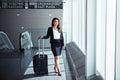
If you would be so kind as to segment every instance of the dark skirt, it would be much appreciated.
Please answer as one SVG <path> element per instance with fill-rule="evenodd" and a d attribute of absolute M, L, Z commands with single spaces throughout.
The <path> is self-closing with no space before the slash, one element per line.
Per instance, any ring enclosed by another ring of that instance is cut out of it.
<path fill-rule="evenodd" d="M 60 56 L 61 54 L 61 49 L 62 51 L 61 44 L 60 40 L 54 40 L 52 44 L 51 45 L 51 49 L 53 53 L 54 56 Z"/>
<path fill-rule="evenodd" d="M 51 47 L 51 49 L 53 53 L 54 56 L 60 56 L 61 54 L 61 47 Z"/>

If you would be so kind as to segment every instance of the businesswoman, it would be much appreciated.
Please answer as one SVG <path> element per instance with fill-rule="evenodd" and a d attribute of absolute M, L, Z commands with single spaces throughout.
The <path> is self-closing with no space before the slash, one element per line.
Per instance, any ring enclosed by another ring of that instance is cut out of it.
<path fill-rule="evenodd" d="M 60 20 L 59 19 L 55 17 L 55 18 L 52 19 L 51 27 L 48 28 L 47 35 L 45 36 L 39 36 L 39 38 L 46 39 L 48 39 L 50 37 L 51 50 L 52 50 L 54 57 L 55 66 L 54 67 L 55 70 L 58 74 L 58 76 L 61 76 L 61 72 L 59 64 L 59 56 L 61 55 L 61 51 L 64 47 L 64 40 L 62 30 L 60 26 L 59 27 L 60 23 Z"/>

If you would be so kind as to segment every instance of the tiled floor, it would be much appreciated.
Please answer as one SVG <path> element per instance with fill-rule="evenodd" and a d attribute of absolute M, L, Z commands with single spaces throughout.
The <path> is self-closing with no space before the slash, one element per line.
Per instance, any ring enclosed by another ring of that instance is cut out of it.
<path fill-rule="evenodd" d="M 48 75 L 41 76 L 37 76 L 34 74 L 33 67 L 33 62 L 31 62 L 31 63 L 26 71 L 24 75 L 24 80 L 66 80 L 66 77 L 64 65 L 63 57 L 61 54 L 60 59 L 60 64 L 61 72 L 62 76 L 57 76 L 57 75 L 54 70 L 54 59 L 53 55 L 51 51 L 45 51 L 45 54 L 49 55 L 48 56 Z"/>

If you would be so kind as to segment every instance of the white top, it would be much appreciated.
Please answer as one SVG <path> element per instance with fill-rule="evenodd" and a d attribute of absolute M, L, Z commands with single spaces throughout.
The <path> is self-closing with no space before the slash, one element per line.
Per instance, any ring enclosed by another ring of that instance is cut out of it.
<path fill-rule="evenodd" d="M 53 29 L 54 40 L 55 39 L 60 39 L 60 32 L 59 34 L 58 30 Z"/>

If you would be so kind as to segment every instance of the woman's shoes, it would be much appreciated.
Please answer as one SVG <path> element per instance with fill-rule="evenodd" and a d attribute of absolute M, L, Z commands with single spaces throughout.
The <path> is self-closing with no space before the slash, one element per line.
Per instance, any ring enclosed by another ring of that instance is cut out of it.
<path fill-rule="evenodd" d="M 57 71 L 55 67 L 54 68 L 55 72 L 58 73 L 58 76 L 61 76 L 61 73 Z"/>
<path fill-rule="evenodd" d="M 58 76 L 61 76 L 61 73 L 58 73 Z"/>

